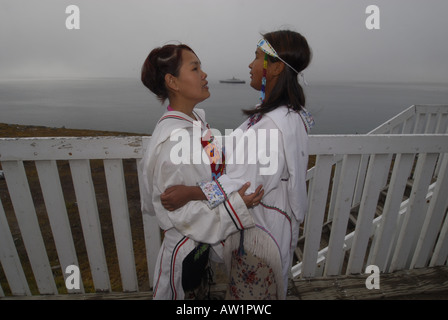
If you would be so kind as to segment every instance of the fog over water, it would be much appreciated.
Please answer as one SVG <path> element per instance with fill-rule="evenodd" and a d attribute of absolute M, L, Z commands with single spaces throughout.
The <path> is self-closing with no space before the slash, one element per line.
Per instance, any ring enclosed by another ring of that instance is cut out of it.
<path fill-rule="evenodd" d="M 309 109 L 316 119 L 315 133 L 365 133 L 412 104 L 448 104 L 448 44 L 446 40 L 448 0 L 377 0 L 373 2 L 364 0 L 225 0 L 94 0 L 0 0 L 0 122 L 101 129 L 150 133 L 163 109 L 150 92 L 139 83 L 141 66 L 151 49 L 169 43 L 187 43 L 197 53 L 208 76 L 212 97 L 197 107 L 206 109 L 209 122 L 220 130 L 237 127 L 244 119 L 240 110 L 258 104 L 258 93 L 249 87 L 249 63 L 253 60 L 257 42 L 263 33 L 280 29 L 290 29 L 301 33 L 307 38 L 313 53 L 311 65 L 303 72 L 310 86 L 305 88 Z M 219 80 L 234 77 L 247 81 L 245 85 L 231 86 L 219 84 Z M 373 3 L 375 10 L 368 10 Z"/>
<path fill-rule="evenodd" d="M 30 80 L 0 81 L 0 98 L 1 122 L 30 125 L 41 125 L 55 127 L 107 130 L 150 134 L 165 108 L 137 79 L 104 79 L 46 80 Z M 355 83 L 311 83 L 305 89 L 307 100 L 307 107 L 317 122 L 311 134 L 344 134 L 367 133 L 393 116 L 414 104 L 448 104 L 448 84 L 389 84 L 369 83 L 365 84 Z M 222 84 L 217 81 L 210 81 L 211 97 L 196 107 L 205 109 L 207 119 L 211 126 L 225 133 L 225 129 L 234 129 L 245 120 L 241 110 L 251 108 L 259 102 L 259 93 L 246 84 Z"/>

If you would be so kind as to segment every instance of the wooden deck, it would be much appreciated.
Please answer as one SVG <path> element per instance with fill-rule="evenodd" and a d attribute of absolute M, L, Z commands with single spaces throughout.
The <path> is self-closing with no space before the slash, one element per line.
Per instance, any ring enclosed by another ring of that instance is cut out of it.
<path fill-rule="evenodd" d="M 307 280 L 301 279 L 291 280 L 288 292 L 287 300 L 370 300 L 389 299 L 424 300 L 428 299 L 435 300 L 448 300 L 448 266 L 401 271 L 380 275 L 380 289 L 367 289 L 365 283 L 368 275 L 359 275 L 339 276 L 324 278 L 315 278 Z M 125 293 L 121 292 L 59 295 L 16 296 L 0 298 L 0 300 L 152 300 L 152 291 L 146 292 L 133 292 Z M 225 283 L 212 287 L 212 296 L 216 299 L 223 300 L 225 293 Z"/>
<path fill-rule="evenodd" d="M 448 266 L 438 267 L 400 271 L 380 275 L 380 289 L 367 289 L 365 283 L 368 275 L 364 274 L 360 275 L 352 275 L 338 276 L 323 278 L 315 278 L 307 280 L 301 279 L 293 280 L 297 291 L 294 295 L 289 295 L 287 299 L 314 300 L 362 300 L 385 299 L 439 299 L 448 300 Z"/>

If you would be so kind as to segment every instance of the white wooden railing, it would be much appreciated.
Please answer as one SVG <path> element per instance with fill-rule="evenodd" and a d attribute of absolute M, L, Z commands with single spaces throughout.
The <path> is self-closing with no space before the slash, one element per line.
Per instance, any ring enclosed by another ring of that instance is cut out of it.
<path fill-rule="evenodd" d="M 333 170 L 332 174 L 328 173 L 323 177 L 324 185 L 318 187 L 312 185 L 318 171 L 323 170 L 317 165 L 310 169 L 307 177 L 311 184 L 309 196 L 311 202 L 316 201 L 319 205 L 318 209 L 310 208 L 303 238 L 306 253 L 292 269 L 293 276 L 311 277 L 337 275 L 343 272 L 343 265 L 347 274 L 363 272 L 365 265 L 377 264 L 382 272 L 390 272 L 400 269 L 444 264 L 447 256 L 448 245 L 446 236 L 448 221 L 445 221 L 444 229 L 439 229 L 446 215 L 447 205 L 442 199 L 431 201 L 435 207 L 428 207 L 436 185 L 439 193 L 448 194 L 446 174 L 442 169 L 446 164 L 446 151 L 448 131 L 448 105 L 416 105 L 410 107 L 364 136 L 310 137 L 310 153 L 328 161 L 326 170 Z M 441 148 L 424 151 L 426 143 L 417 139 L 422 138 L 429 141 L 436 137 L 440 138 Z M 331 228 L 331 233 L 325 241 L 319 241 L 323 224 Z M 412 183 L 411 196 L 408 200 L 403 197 L 406 185 Z M 356 230 L 346 233 L 349 220 L 356 220 Z M 328 145 L 326 150 L 313 142 L 315 138 L 322 139 Z M 429 264 L 427 260 L 440 232 L 436 249 Z M 350 213 L 351 208 L 357 208 L 359 216 L 357 220 Z M 362 243 L 361 253 L 353 253 L 352 245 L 359 249 L 359 243 Z M 362 263 L 354 254 L 361 255 L 364 259 Z M 369 222 L 362 228 L 366 215 Z M 382 192 L 381 208 L 377 207 Z M 317 190 L 321 190 L 320 194 L 312 195 Z M 379 210 L 377 217 L 372 215 Z M 408 210 L 413 213 L 404 215 Z M 426 200 L 426 207 L 421 206 Z M 378 137 L 381 141 L 374 142 Z M 418 236 L 422 237 L 417 243 Z"/>
<path fill-rule="evenodd" d="M 120 291 L 131 292 L 150 289 L 139 283 L 140 273 L 145 273 L 150 284 L 161 239 L 159 228 L 154 218 L 139 213 L 141 224 L 130 224 L 137 204 L 130 201 L 126 179 L 129 170 L 135 175 L 139 176 L 137 163 L 142 156 L 150 137 L 85 137 L 81 138 L 12 138 L 0 139 L 0 163 L 5 179 L 0 200 L 0 295 L 18 295 L 71 293 L 115 290 L 117 278 L 121 280 Z M 308 173 L 309 208 L 297 250 L 300 260 L 292 269 L 293 276 L 307 278 L 321 276 L 362 273 L 367 265 L 375 264 L 384 272 L 446 264 L 448 255 L 448 220 L 447 216 L 448 196 L 448 106 L 413 106 L 367 135 L 311 135 L 309 139 L 310 155 L 316 155 L 316 164 Z M 102 161 L 110 210 L 110 220 L 103 221 L 98 208 L 98 195 L 92 177 L 92 161 Z M 69 167 L 74 191 L 76 195 L 76 210 L 82 230 L 81 237 L 78 225 L 72 221 L 59 167 L 67 161 Z M 69 266 L 82 266 L 80 289 L 68 287 L 64 284 L 75 273 L 67 272 Z M 146 250 L 137 254 L 145 256 L 146 270 L 136 266 L 135 244 L 144 238 Z M 105 249 L 104 232 L 112 228 L 112 248 Z M 30 166 L 35 168 L 39 187 L 30 185 Z M 79 254 L 79 237 L 85 244 L 86 255 Z M 42 235 L 43 223 L 51 226 L 51 233 Z M 109 274 L 112 268 L 117 268 L 119 276 Z M 44 198 L 44 205 L 36 205 L 36 199 Z M 124 170 L 125 161 L 135 164 Z M 116 259 L 108 258 L 114 250 Z"/>

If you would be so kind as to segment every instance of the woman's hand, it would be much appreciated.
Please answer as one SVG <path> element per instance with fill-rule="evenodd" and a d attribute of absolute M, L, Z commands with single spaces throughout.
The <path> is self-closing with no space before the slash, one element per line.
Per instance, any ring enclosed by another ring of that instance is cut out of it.
<path fill-rule="evenodd" d="M 164 193 L 161 194 L 161 202 L 165 209 L 169 211 L 173 211 L 185 205 L 190 201 L 199 200 L 207 200 L 206 196 L 205 196 L 200 187 L 196 186 L 191 186 L 178 185 L 167 188 Z"/>
<path fill-rule="evenodd" d="M 238 192 L 245 203 L 247 208 L 251 208 L 257 206 L 260 202 L 264 194 L 264 190 L 262 190 L 262 185 L 259 185 L 255 192 L 247 195 L 245 193 L 248 188 L 249 188 L 250 184 L 251 183 L 247 182 L 243 186 Z"/>
<path fill-rule="evenodd" d="M 164 208 L 169 211 L 173 211 L 185 205 L 190 201 L 201 200 L 207 200 L 206 196 L 205 196 L 200 187 L 196 186 L 191 186 L 177 185 L 168 188 L 161 195 L 161 202 Z M 264 193 L 264 190 L 262 190 L 262 185 L 259 186 L 254 193 L 246 195 L 245 194 L 250 185 L 249 181 L 248 183 L 244 184 L 242 188 L 238 190 L 238 192 L 246 205 L 248 209 L 259 204 Z"/>

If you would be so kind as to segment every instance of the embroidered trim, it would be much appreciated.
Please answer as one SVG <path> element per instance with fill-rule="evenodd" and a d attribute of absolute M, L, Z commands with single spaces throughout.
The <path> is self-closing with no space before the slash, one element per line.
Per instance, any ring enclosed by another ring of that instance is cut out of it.
<path fill-rule="evenodd" d="M 299 116 L 300 116 L 305 126 L 307 132 L 309 132 L 311 128 L 313 128 L 315 124 L 315 122 L 310 112 L 309 112 L 304 108 L 302 108 L 299 112 Z"/>
<path fill-rule="evenodd" d="M 158 123 L 159 123 L 164 120 L 168 119 L 172 119 L 181 120 L 187 121 L 193 124 L 193 122 L 191 120 L 184 118 L 180 116 L 174 115 L 167 115 L 159 119 Z"/>
<path fill-rule="evenodd" d="M 224 206 L 230 217 L 236 228 L 236 229 L 240 231 L 246 229 L 242 226 L 241 222 L 236 214 L 236 213 L 231 205 L 231 204 L 228 200 L 227 202 L 233 211 L 233 215 L 232 213 L 229 209 L 225 201 L 224 203 L 223 201 Z"/>
<path fill-rule="evenodd" d="M 276 207 L 267 205 L 264 203 L 260 201 L 260 205 L 265 208 L 271 210 L 273 210 L 279 213 L 285 217 L 289 223 L 290 227 L 290 233 L 292 236 L 292 224 L 291 217 L 284 211 Z M 291 245 L 292 238 L 291 236 L 290 242 Z"/>
<path fill-rule="evenodd" d="M 155 298 L 156 297 L 159 283 L 162 272 L 163 258 L 163 256 L 165 252 L 165 245 L 163 245 L 163 248 L 160 260 L 159 268 L 159 272 L 156 285 L 155 285 L 154 289 L 153 298 Z"/>
<path fill-rule="evenodd" d="M 222 203 L 224 204 L 224 206 L 233 222 L 238 230 L 243 230 L 245 229 L 243 224 L 242 223 L 228 198 L 228 197 L 224 189 L 220 183 L 218 179 L 212 182 L 216 182 L 215 186 L 219 189 L 215 191 L 222 196 L 222 201 L 219 202 L 221 203 L 217 203 L 216 206 Z M 232 210 L 229 210 L 229 206 L 230 208 Z"/>
<path fill-rule="evenodd" d="M 224 197 L 224 199 L 222 202 L 230 217 L 234 223 L 236 228 L 239 230 L 244 230 L 245 228 L 243 224 L 239 218 L 228 197 L 218 179 L 216 181 L 215 179 L 216 185 L 219 189 L 221 193 Z"/>
<path fill-rule="evenodd" d="M 189 119 L 183 117 L 178 115 L 166 115 L 159 119 L 158 123 L 159 123 L 164 120 L 168 119 L 172 119 L 181 120 L 187 121 L 193 124 L 195 123 Z M 209 125 L 206 123 L 204 121 L 195 111 L 192 111 L 196 118 L 199 119 L 203 126 L 209 129 L 210 129 Z"/>
<path fill-rule="evenodd" d="M 226 200 L 228 197 L 228 196 L 218 178 L 216 181 L 216 182 L 220 190 L 223 194 Z"/>
<path fill-rule="evenodd" d="M 274 210 L 278 212 L 284 216 L 285 216 L 286 219 L 290 222 L 291 222 L 291 219 L 288 214 L 284 211 L 274 206 L 271 206 L 266 204 L 262 202 L 260 202 L 260 206 L 261 205 L 267 209 Z"/>
<path fill-rule="evenodd" d="M 248 129 L 252 126 L 259 122 L 262 118 L 262 114 L 254 114 L 256 115 L 252 115 L 249 117 L 249 121 L 247 125 L 247 129 Z"/>
<path fill-rule="evenodd" d="M 209 207 L 212 209 L 216 207 L 220 204 L 225 201 L 226 196 L 222 193 L 220 188 L 215 181 L 210 181 L 208 182 L 199 182 L 198 185 L 207 198 Z"/>
<path fill-rule="evenodd" d="M 172 292 L 172 300 L 177 300 L 177 293 L 175 285 L 175 279 L 174 275 L 175 269 L 175 264 L 177 256 L 179 249 L 190 239 L 187 237 L 183 237 L 177 244 L 174 248 L 173 253 L 171 257 L 170 279 L 170 284 Z"/>

